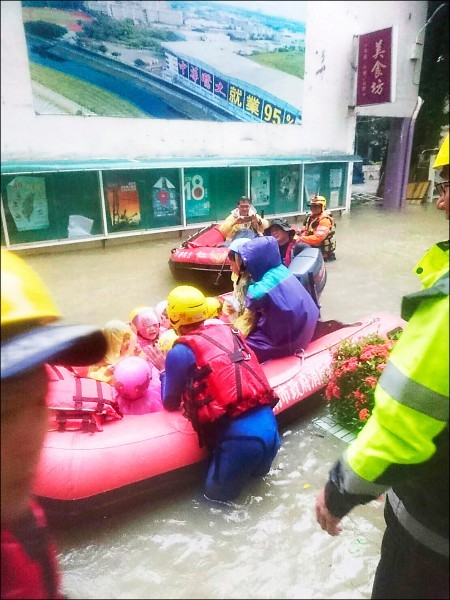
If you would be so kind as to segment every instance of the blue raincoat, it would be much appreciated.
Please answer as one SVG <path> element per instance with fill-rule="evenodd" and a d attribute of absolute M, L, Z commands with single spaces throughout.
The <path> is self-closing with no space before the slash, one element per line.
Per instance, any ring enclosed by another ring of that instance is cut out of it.
<path fill-rule="evenodd" d="M 319 315 L 319 309 L 308 292 L 291 271 L 282 264 L 277 241 L 271 236 L 262 236 L 249 241 L 238 250 L 246 269 L 251 275 L 253 281 L 248 290 L 244 306 L 256 314 L 255 325 L 246 340 L 261 362 L 290 355 L 301 349 L 306 349 L 312 338 Z"/>

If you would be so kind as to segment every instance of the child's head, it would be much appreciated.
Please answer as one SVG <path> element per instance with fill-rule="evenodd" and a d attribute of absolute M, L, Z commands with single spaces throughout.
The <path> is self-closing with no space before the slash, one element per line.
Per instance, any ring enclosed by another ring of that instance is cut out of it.
<path fill-rule="evenodd" d="M 145 359 L 141 357 L 137 357 L 128 356 L 120 360 L 117 364 L 114 370 L 114 386 L 119 395 L 128 400 L 134 400 L 143 396 L 148 388 L 150 382 L 152 378 L 152 373 L 151 368 Z"/>
<path fill-rule="evenodd" d="M 128 321 L 133 332 L 133 333 L 137 334 L 137 330 L 135 324 L 134 325 L 134 320 L 136 316 L 139 312 L 144 310 L 147 309 L 151 309 L 151 307 L 149 306 L 141 306 L 134 308 L 130 313 L 128 319 Z"/>
<path fill-rule="evenodd" d="M 155 311 L 159 319 L 161 327 L 165 329 L 171 328 L 170 327 L 170 321 L 168 317 L 167 310 L 167 300 L 164 300 L 160 302 L 155 306 Z"/>
<path fill-rule="evenodd" d="M 206 297 L 207 308 L 208 312 L 208 318 L 210 319 L 214 318 L 218 318 L 221 312 L 222 305 L 220 301 L 219 301 L 217 297 Z"/>
<path fill-rule="evenodd" d="M 134 317 L 132 322 L 138 334 L 145 339 L 153 343 L 157 341 L 160 331 L 160 324 L 159 319 L 154 309 L 149 307 L 147 307 L 138 312 Z"/>
<path fill-rule="evenodd" d="M 172 347 L 174 343 L 178 336 L 174 329 L 170 328 L 161 334 L 158 341 L 158 345 L 161 350 L 166 355 Z"/>
<path fill-rule="evenodd" d="M 1 525 L 8 525 L 21 518 L 27 510 L 39 457 L 48 426 L 48 411 L 45 399 L 48 385 L 45 362 L 74 366 L 88 365 L 101 359 L 106 349 L 106 343 L 101 331 L 85 326 L 53 326 L 47 324 L 60 319 L 60 313 L 40 278 L 21 258 L 6 250 L 2 250 L 1 258 Z"/>
<path fill-rule="evenodd" d="M 107 322 L 104 326 L 102 331 L 107 341 L 107 350 L 104 358 L 106 362 L 113 365 L 122 357 L 132 353 L 135 345 L 135 337 L 129 325 L 121 320 L 114 319 Z"/>
<path fill-rule="evenodd" d="M 232 241 L 229 247 L 228 257 L 231 262 L 231 270 L 233 274 L 237 276 L 243 272 L 245 268 L 240 252 L 242 246 L 246 244 L 249 240 L 248 238 L 239 238 Z"/>

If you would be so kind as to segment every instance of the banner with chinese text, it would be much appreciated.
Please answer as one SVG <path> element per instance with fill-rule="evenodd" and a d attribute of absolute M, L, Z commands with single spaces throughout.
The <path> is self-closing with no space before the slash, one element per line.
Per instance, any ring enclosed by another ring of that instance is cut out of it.
<path fill-rule="evenodd" d="M 359 38 L 358 64 L 357 79 L 357 92 L 356 105 L 360 106 L 387 103 L 392 102 L 392 62 L 393 32 L 392 27 L 362 35 Z"/>

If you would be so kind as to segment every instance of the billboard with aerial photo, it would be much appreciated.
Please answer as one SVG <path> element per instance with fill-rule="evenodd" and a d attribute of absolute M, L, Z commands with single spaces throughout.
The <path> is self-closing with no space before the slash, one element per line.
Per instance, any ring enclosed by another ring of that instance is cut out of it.
<path fill-rule="evenodd" d="M 63 114 L 217 121 L 234 121 L 300 125 L 302 117 L 306 21 L 306 1 L 231 1 L 188 0 L 184 1 L 41 1 L 22 1 L 22 11 L 36 114 Z"/>

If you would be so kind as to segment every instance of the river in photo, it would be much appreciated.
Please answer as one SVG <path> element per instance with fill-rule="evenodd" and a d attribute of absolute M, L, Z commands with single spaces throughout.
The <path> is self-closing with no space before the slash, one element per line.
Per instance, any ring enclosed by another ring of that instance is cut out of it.
<path fill-rule="evenodd" d="M 315 419 L 326 412 L 326 406 L 316 406 L 282 429 L 282 444 L 269 475 L 251 483 L 232 506 L 207 501 L 203 496 L 202 481 L 153 501 L 123 510 L 114 516 L 69 527 L 63 523 L 55 530 L 65 592 L 69 598 L 86 599 L 238 599 L 369 598 L 384 528 L 383 498 L 358 507 L 343 519 L 344 531 L 334 539 L 322 531 L 315 521 L 314 500 L 324 484 L 329 469 L 348 444 L 319 426 Z M 376 203 L 367 202 L 336 218 L 337 260 L 327 264 L 328 280 L 321 298 L 322 318 L 353 322 L 374 312 L 387 311 L 399 315 L 402 295 L 419 290 L 419 283 L 412 271 L 417 261 L 432 244 L 448 238 L 448 223 L 443 212 L 436 210 L 435 204 L 407 205 L 402 209 L 386 210 Z M 175 285 L 167 263 L 171 249 L 182 241 L 172 235 L 171 239 L 155 240 L 150 237 L 135 243 L 110 244 L 97 248 L 84 248 L 82 244 L 61 247 L 48 252 L 30 252 L 26 259 L 43 277 L 68 322 L 88 323 L 101 326 L 112 317 L 127 320 L 129 312 L 136 306 L 158 303 Z"/>
<path fill-rule="evenodd" d="M 165 119 L 186 119 L 186 115 L 176 110 L 161 97 L 153 94 L 143 85 L 137 85 L 130 76 L 126 77 L 121 72 L 111 68 L 109 73 L 105 68 L 98 69 L 85 60 L 75 60 L 64 54 L 62 50 L 57 52 L 51 49 L 47 52 L 37 51 L 36 44 L 29 42 L 28 47 L 29 59 L 37 64 L 54 69 L 97 86 L 114 94 L 130 102 L 154 118 Z"/>

